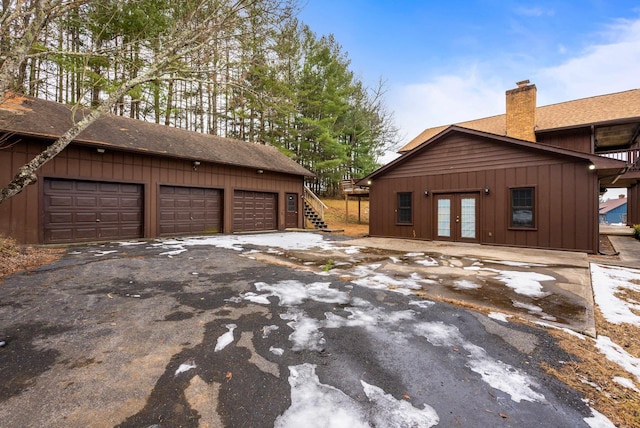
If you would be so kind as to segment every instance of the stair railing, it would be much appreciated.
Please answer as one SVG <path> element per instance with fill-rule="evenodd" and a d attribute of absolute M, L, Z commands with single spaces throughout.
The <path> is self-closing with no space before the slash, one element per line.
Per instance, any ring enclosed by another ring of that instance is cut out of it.
<path fill-rule="evenodd" d="M 304 198 L 306 202 L 310 205 L 319 216 L 324 221 L 324 210 L 328 208 L 313 192 L 309 187 L 305 185 L 304 192 Z"/>

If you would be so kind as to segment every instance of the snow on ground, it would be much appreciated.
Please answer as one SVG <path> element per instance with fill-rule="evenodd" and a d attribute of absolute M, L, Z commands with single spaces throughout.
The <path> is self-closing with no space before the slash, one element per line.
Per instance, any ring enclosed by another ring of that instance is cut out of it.
<path fill-rule="evenodd" d="M 205 236 L 177 239 L 158 240 L 151 246 L 163 249 L 170 250 L 160 254 L 172 256 L 185 252 L 192 246 L 211 246 L 239 251 L 244 251 L 244 246 L 248 245 L 266 247 L 278 253 L 275 249 L 286 250 L 308 250 L 314 248 L 329 250 L 339 249 L 348 254 L 357 254 L 361 248 L 356 246 L 343 246 L 333 241 L 325 240 L 323 236 L 316 233 L 302 232 L 295 233 L 284 232 L 280 233 L 253 234 L 241 235 L 221 235 Z"/>
<path fill-rule="evenodd" d="M 595 301 L 607 321 L 614 324 L 628 323 L 640 327 L 640 302 L 634 300 L 624 295 L 625 290 L 640 292 L 640 270 L 627 268 L 601 265 L 591 263 L 591 270 L 592 282 Z"/>
<path fill-rule="evenodd" d="M 457 280 L 453 282 L 453 287 L 458 290 L 475 289 L 481 288 L 481 285 L 478 284 L 472 281 L 466 280 Z"/>
<path fill-rule="evenodd" d="M 416 335 L 425 337 L 432 345 L 440 347 L 461 347 L 468 352 L 468 358 L 467 367 L 481 376 L 483 380 L 493 387 L 509 394 L 512 400 L 516 402 L 523 400 L 534 402 L 545 402 L 545 397 L 533 389 L 537 387 L 537 382 L 526 374 L 507 364 L 488 355 L 484 349 L 466 340 L 459 331 L 457 327 L 439 322 L 424 322 L 413 325 Z"/>
<path fill-rule="evenodd" d="M 508 322 L 508 318 L 509 318 L 513 315 L 510 315 L 498 312 L 490 312 L 488 315 L 488 317 L 496 320 L 504 322 Z"/>
<path fill-rule="evenodd" d="M 614 362 L 631 374 L 635 376 L 638 382 L 640 383 L 640 359 L 633 356 L 628 353 L 619 345 L 615 343 L 607 336 L 599 336 L 596 340 L 596 345 L 600 352 L 606 356 L 610 361 Z"/>
<path fill-rule="evenodd" d="M 362 382 L 363 391 L 370 402 L 356 401 L 340 390 L 330 385 L 320 383 L 315 365 L 305 363 L 297 366 L 290 366 L 291 404 L 290 408 L 277 418 L 274 424 L 276 428 L 296 428 L 304 426 L 309 428 L 324 427 L 352 428 L 378 426 L 383 427 L 431 427 L 438 424 L 439 418 L 434 409 L 424 403 L 423 409 L 415 408 L 407 401 L 399 400 L 384 392 L 381 388 Z"/>
<path fill-rule="evenodd" d="M 229 330 L 218 338 L 216 345 L 213 352 L 217 352 L 223 349 L 227 346 L 232 343 L 234 339 L 233 332 L 237 326 L 236 324 L 227 324 L 225 327 Z"/>
<path fill-rule="evenodd" d="M 594 409 L 591 409 L 593 416 L 588 418 L 584 418 L 584 421 L 592 428 L 616 428 L 616 426 L 605 416 L 600 413 Z"/>
<path fill-rule="evenodd" d="M 190 370 L 196 368 L 196 366 L 194 362 L 192 361 L 188 361 L 188 362 L 181 364 L 178 368 L 175 373 L 175 377 L 176 376 L 179 374 Z"/>

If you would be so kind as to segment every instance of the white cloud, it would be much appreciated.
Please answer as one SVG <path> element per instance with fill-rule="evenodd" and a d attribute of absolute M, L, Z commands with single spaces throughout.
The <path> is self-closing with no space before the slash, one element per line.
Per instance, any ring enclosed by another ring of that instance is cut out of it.
<path fill-rule="evenodd" d="M 504 110 L 504 82 L 483 76 L 475 66 L 457 74 L 439 75 L 427 82 L 407 85 L 401 88 L 391 96 L 391 105 L 395 108 L 397 124 L 405 135 L 407 142 L 427 128 L 472 119 L 489 115 L 501 114 Z"/>
<path fill-rule="evenodd" d="M 640 30 L 640 19 L 635 20 L 619 20 L 608 28 L 602 35 L 606 42 L 588 47 L 582 52 L 560 65 L 540 70 L 535 76 L 538 87 L 539 102 L 544 104 L 633 89 L 640 87 Z"/>
<path fill-rule="evenodd" d="M 518 61 L 508 57 L 499 57 L 468 60 L 469 66 L 464 67 L 396 88 L 392 88 L 389 95 L 389 105 L 395 111 L 396 123 L 404 136 L 403 143 L 408 142 L 427 128 L 505 113 L 505 91 L 514 87 L 517 80 L 529 79 L 538 87 L 538 106 L 631 89 L 640 88 L 640 19 L 622 19 L 614 22 L 597 35 L 601 42 L 582 49 L 560 64 L 531 70 L 530 61 Z M 572 47 L 561 45 L 560 49 L 571 53 Z"/>

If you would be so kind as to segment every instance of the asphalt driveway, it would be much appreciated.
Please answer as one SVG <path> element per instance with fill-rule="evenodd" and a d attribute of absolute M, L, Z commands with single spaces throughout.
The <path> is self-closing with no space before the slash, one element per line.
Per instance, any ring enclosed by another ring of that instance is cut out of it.
<path fill-rule="evenodd" d="M 493 289 L 500 283 L 523 314 L 562 324 L 542 301 L 554 295 L 585 308 L 580 296 L 559 285 L 571 275 L 551 279 L 551 267 L 482 259 L 467 255 L 444 257 L 405 249 L 372 247 L 325 236 L 304 233 L 243 236 L 216 236 L 211 238 L 79 246 L 70 248 L 61 260 L 36 270 L 7 277 L 1 286 L 0 335 L 9 339 L 0 350 L 0 422 L 3 427 L 234 427 L 397 426 L 492 427 L 587 426 L 594 414 L 577 393 L 539 369 L 543 361 L 555 367 L 574 357 L 563 352 L 547 332 L 532 325 L 505 322 L 507 315 L 498 312 L 487 315 L 423 297 L 429 287 L 469 294 L 478 284 Z M 438 268 L 430 274 L 419 269 Z M 520 276 L 508 272 L 527 272 Z"/>

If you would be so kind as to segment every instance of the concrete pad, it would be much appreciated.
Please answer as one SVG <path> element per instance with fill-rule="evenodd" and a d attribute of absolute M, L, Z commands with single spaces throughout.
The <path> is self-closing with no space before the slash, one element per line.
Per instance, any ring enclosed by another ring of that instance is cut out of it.
<path fill-rule="evenodd" d="M 419 266 L 413 263 L 405 264 L 385 263 L 382 269 L 405 277 L 416 271 L 425 278 L 440 278 L 439 282 L 423 288 L 422 293 L 428 297 L 465 302 L 494 310 L 511 312 L 530 320 L 568 328 L 590 336 L 595 336 L 594 302 L 587 253 L 480 245 L 476 244 L 454 243 L 371 237 L 342 241 L 346 245 L 374 248 L 401 253 L 422 253 L 426 255 L 443 256 L 454 259 L 438 266 Z M 500 270 L 508 271 L 522 269 L 553 277 L 556 281 L 544 281 L 544 291 L 548 295 L 524 304 L 518 308 L 520 296 L 506 293 L 507 287 L 496 282 L 495 271 Z M 459 280 L 469 280 L 481 285 L 480 289 L 460 290 L 453 289 L 450 283 Z M 482 267 L 471 270 L 474 261 Z"/>
<path fill-rule="evenodd" d="M 619 261 L 608 261 L 602 262 L 602 264 L 610 264 L 632 268 L 640 269 L 640 240 L 635 239 L 633 236 L 618 236 L 610 235 L 609 239 L 617 252 L 619 252 Z"/>
<path fill-rule="evenodd" d="M 370 237 L 344 241 L 346 245 L 364 246 L 410 252 L 441 253 L 458 257 L 476 257 L 486 259 L 505 260 L 517 262 L 546 264 L 560 266 L 573 266 L 581 268 L 588 268 L 588 261 L 586 253 L 509 247 L 493 246 L 474 244 L 426 241 L 391 238 L 384 238 Z"/>

